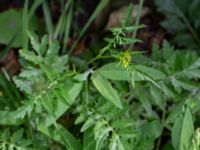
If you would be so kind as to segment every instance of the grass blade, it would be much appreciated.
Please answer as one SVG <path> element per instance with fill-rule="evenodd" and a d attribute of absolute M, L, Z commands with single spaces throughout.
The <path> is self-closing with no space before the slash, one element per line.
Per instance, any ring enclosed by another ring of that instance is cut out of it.
<path fill-rule="evenodd" d="M 72 46 L 68 54 L 70 55 L 72 52 L 74 48 L 75 48 L 78 43 L 78 42 L 82 37 L 90 25 L 94 20 L 97 16 L 107 4 L 108 4 L 109 0 L 101 0 L 100 2 L 93 13 L 92 14 L 87 22 L 81 31 L 77 39 Z"/>
<path fill-rule="evenodd" d="M 49 36 L 49 40 L 52 41 L 53 39 L 53 33 L 54 29 L 53 28 L 53 24 L 50 11 L 46 0 L 43 1 L 43 6 L 42 4 L 43 8 L 43 10 L 46 24 Z"/>
<path fill-rule="evenodd" d="M 34 14 L 36 9 L 41 5 L 44 0 L 35 0 L 32 5 L 29 12 L 29 20 Z"/>
<path fill-rule="evenodd" d="M 71 26 L 72 18 L 73 13 L 72 15 L 73 9 L 73 4 L 70 8 L 70 9 L 67 16 L 67 20 L 65 28 L 64 41 L 62 51 L 62 53 L 65 53 L 67 45 L 67 44 L 69 37 L 70 30 Z"/>
<path fill-rule="evenodd" d="M 135 23 L 135 26 L 138 26 L 139 25 L 142 12 L 142 8 L 143 6 L 144 0 L 140 0 L 139 5 L 137 12 L 138 12 Z M 132 38 L 136 38 L 137 32 L 137 30 L 135 30 L 132 36 Z M 131 47 L 131 50 L 134 46 L 134 42 Z"/>
<path fill-rule="evenodd" d="M 23 44 L 22 42 L 23 48 L 24 49 L 28 49 L 28 41 L 29 43 L 28 32 L 27 34 L 28 30 L 28 25 L 29 19 L 28 10 L 28 6 L 29 0 L 25 0 L 24 7 L 23 7 L 22 22 L 22 37 L 23 41 L 22 39 Z"/>
<path fill-rule="evenodd" d="M 67 3 L 65 5 L 64 10 L 63 10 L 58 22 L 58 25 L 57 23 L 54 35 L 54 37 L 56 40 L 60 32 L 61 33 L 62 33 L 61 29 L 62 31 L 62 26 L 64 22 L 66 16 L 66 12 L 67 12 L 70 6 L 70 4 L 73 2 L 71 0 L 67 1 Z"/>

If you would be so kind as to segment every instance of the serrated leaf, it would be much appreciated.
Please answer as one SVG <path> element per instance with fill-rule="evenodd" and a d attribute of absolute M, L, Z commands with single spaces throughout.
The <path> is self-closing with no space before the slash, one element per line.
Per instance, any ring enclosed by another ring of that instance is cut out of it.
<path fill-rule="evenodd" d="M 83 125 L 81 129 L 81 132 L 83 132 L 89 128 L 94 125 L 95 121 L 94 122 L 93 118 L 88 118 L 87 120 Z"/>
<path fill-rule="evenodd" d="M 29 39 L 30 37 L 31 44 L 33 48 L 37 53 L 39 56 L 41 54 L 39 50 L 40 49 L 40 45 L 39 40 L 36 34 L 35 33 L 30 31 L 28 34 L 29 34 Z"/>
<path fill-rule="evenodd" d="M 13 79 L 17 87 L 22 91 L 28 93 L 26 94 L 31 94 L 32 92 L 32 90 L 31 83 L 32 85 L 31 81 L 26 80 L 18 78 L 19 77 L 14 77 Z"/>
<path fill-rule="evenodd" d="M 47 51 L 47 55 L 57 55 L 60 48 L 58 41 L 53 41 L 49 46 L 49 47 Z"/>
<path fill-rule="evenodd" d="M 27 60 L 35 64 L 38 64 L 42 62 L 42 58 L 38 56 L 36 56 L 34 52 L 25 50 L 20 50 L 19 52 L 21 56 L 25 58 Z"/>

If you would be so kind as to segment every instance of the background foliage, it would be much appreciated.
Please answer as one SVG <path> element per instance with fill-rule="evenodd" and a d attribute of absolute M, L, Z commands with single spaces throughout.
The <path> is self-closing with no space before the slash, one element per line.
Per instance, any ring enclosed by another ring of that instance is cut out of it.
<path fill-rule="evenodd" d="M 172 40 L 164 40 L 161 46 L 153 44 L 150 55 L 145 51 L 135 51 L 137 44 L 143 42 L 135 37 L 138 31 L 147 27 L 139 24 L 143 2 L 143 0 L 139 2 L 135 25 L 131 20 L 135 6 L 131 2 L 119 27 L 112 27 L 103 42 L 98 41 L 97 45 L 89 45 L 89 53 L 78 57 L 73 54 L 80 42 L 99 13 L 103 11 L 110 2 L 109 0 L 101 0 L 82 29 L 78 32 L 73 31 L 78 27 L 71 22 L 76 11 L 81 11 L 77 2 L 70 0 L 66 2 L 60 1 L 62 5 L 61 14 L 56 23 L 53 20 L 48 2 L 44 0 L 33 1 L 32 5 L 26 0 L 22 11 L 8 10 L 0 14 L 1 27 L 0 43 L 5 44 L 5 48 L 1 52 L 1 59 L 5 57 L 11 47 L 23 47 L 18 51 L 21 68 L 19 73 L 12 78 L 2 66 L 0 78 L 0 149 L 4 150 L 55 149 L 84 150 L 99 150 L 103 149 L 116 150 L 161 150 L 200 150 L 199 116 L 200 104 L 200 82 L 199 31 L 200 19 L 196 16 L 200 13 L 198 0 L 187 1 L 169 0 L 154 0 L 157 9 L 166 16 L 161 25 L 172 35 Z M 9 35 L 8 29 L 9 19 L 15 15 L 21 15 L 22 22 L 17 16 L 15 24 L 18 28 Z M 43 12 L 43 19 L 46 31 L 40 31 L 36 10 L 41 8 Z M 71 36 L 75 37 L 73 43 L 69 45 Z"/>

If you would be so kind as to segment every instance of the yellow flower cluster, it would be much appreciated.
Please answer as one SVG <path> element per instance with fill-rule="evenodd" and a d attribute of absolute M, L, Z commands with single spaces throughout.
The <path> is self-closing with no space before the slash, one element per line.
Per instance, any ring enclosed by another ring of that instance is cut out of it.
<path fill-rule="evenodd" d="M 131 61 L 131 55 L 129 51 L 127 51 L 123 52 L 119 57 L 119 60 L 122 65 L 126 68 L 127 68 Z"/>

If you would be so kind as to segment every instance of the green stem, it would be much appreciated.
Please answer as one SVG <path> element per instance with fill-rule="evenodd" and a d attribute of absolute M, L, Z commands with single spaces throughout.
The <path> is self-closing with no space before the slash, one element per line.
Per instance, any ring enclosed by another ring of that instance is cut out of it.
<path fill-rule="evenodd" d="M 105 59 L 114 58 L 114 56 L 98 56 L 92 59 L 92 60 L 87 63 L 90 64 L 97 60 L 101 59 Z"/>

